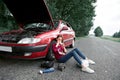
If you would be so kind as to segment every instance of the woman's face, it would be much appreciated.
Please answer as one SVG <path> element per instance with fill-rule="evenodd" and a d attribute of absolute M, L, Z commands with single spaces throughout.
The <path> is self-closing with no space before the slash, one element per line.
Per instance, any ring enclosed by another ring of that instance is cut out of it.
<path fill-rule="evenodd" d="M 62 42 L 62 37 L 58 37 L 57 40 L 58 42 Z"/>

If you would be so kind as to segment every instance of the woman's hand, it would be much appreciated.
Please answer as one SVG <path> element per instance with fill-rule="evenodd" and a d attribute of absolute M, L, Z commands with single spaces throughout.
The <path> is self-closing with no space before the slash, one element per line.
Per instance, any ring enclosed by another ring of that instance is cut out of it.
<path fill-rule="evenodd" d="M 64 49 L 64 52 L 67 53 L 67 50 L 64 44 L 64 42 L 62 45 Z"/>
<path fill-rule="evenodd" d="M 58 54 L 65 55 L 65 53 L 63 52 L 58 52 L 60 53 Z"/>
<path fill-rule="evenodd" d="M 56 47 L 58 47 L 61 43 L 62 42 L 58 40 L 56 44 Z"/>
<path fill-rule="evenodd" d="M 58 41 L 56 44 L 56 47 L 60 46 L 59 45 Z"/>

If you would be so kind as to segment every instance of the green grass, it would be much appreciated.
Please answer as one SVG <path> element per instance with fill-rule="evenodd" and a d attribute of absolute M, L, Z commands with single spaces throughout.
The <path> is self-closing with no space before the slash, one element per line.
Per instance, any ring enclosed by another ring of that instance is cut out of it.
<path fill-rule="evenodd" d="M 76 40 L 78 40 L 82 37 L 76 37 Z"/>
<path fill-rule="evenodd" d="M 76 37 L 76 40 L 80 40 L 82 38 L 89 37 L 87 36 L 83 36 L 81 37 Z"/>
<path fill-rule="evenodd" d="M 111 36 L 104 36 L 100 38 L 105 39 L 113 41 L 120 42 L 120 38 L 114 38 Z"/>

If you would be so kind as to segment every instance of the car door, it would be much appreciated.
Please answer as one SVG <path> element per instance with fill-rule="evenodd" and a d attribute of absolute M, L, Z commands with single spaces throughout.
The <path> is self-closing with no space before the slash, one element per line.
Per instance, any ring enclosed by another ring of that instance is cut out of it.
<path fill-rule="evenodd" d="M 72 43 L 73 37 L 73 31 L 71 27 L 70 29 L 70 26 L 65 22 L 60 23 L 63 25 L 61 31 L 60 35 L 61 33 L 62 35 L 64 40 L 64 44 L 67 46 L 68 46 Z"/>

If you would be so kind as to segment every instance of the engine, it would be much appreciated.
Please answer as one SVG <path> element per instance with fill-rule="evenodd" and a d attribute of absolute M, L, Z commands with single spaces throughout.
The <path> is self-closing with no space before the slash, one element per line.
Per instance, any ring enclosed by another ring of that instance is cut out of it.
<path fill-rule="evenodd" d="M 23 31 L 21 32 L 12 32 L 5 34 L 0 34 L 0 42 L 7 42 L 12 43 L 16 43 L 23 38 L 29 38 L 33 37 L 39 33 L 35 31 Z"/>

